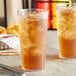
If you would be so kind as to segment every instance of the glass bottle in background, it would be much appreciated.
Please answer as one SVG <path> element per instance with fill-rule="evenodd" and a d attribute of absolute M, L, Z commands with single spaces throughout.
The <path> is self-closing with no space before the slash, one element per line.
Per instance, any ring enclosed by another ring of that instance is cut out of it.
<path fill-rule="evenodd" d="M 28 4 L 29 4 L 28 0 L 23 0 L 23 8 L 26 9 L 28 8 Z"/>

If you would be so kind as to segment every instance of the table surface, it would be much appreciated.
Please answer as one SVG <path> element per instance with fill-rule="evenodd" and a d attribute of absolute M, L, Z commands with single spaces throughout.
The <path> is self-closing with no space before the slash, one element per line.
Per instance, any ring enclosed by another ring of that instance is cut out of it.
<path fill-rule="evenodd" d="M 46 65 L 45 70 L 36 72 L 25 72 L 26 74 L 26 76 L 76 76 L 76 59 L 60 59 L 58 56 L 58 46 L 57 35 L 57 31 L 48 31 L 48 35 L 47 48 L 47 54 L 46 59 L 47 59 L 46 61 Z M 10 66 L 14 67 L 14 66 L 18 67 L 21 66 L 20 56 L 19 55 L 17 56 L 0 56 L 0 63 Z M 10 75 L 2 74 L 0 72 L 0 76 L 8 76 Z"/>

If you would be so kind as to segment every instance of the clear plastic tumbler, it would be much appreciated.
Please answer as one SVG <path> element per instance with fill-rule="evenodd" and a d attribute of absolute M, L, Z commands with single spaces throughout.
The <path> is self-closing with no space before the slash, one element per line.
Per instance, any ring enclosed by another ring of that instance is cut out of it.
<path fill-rule="evenodd" d="M 57 26 L 58 36 L 59 50 L 59 56 L 62 58 L 76 58 L 76 6 L 68 7 L 70 6 L 63 6 L 60 4 L 58 5 L 57 6 Z"/>
<path fill-rule="evenodd" d="M 23 10 L 19 10 L 18 13 L 18 21 L 19 25 L 20 39 L 20 46 L 21 52 L 22 68 L 25 70 L 42 70 L 45 66 L 46 50 L 46 43 L 47 33 L 48 17 L 48 12 L 46 10 L 42 9 L 21 9 Z"/>

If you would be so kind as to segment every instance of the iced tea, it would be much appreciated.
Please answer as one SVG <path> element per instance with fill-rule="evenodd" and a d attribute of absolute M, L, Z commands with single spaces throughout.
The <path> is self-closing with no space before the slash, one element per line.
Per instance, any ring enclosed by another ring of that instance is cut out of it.
<path fill-rule="evenodd" d="M 57 26 L 58 34 L 59 48 L 59 56 L 63 58 L 76 58 L 76 13 L 75 9 L 76 7 L 61 7 L 57 9 Z"/>
<path fill-rule="evenodd" d="M 20 36 L 20 41 L 21 53 L 22 67 L 23 69 L 28 70 L 42 70 L 45 66 L 45 60 L 46 52 L 45 54 L 46 50 L 46 42 L 47 28 L 48 12 L 46 12 L 42 10 L 37 9 L 35 10 L 20 10 L 18 21 L 19 22 Z"/>

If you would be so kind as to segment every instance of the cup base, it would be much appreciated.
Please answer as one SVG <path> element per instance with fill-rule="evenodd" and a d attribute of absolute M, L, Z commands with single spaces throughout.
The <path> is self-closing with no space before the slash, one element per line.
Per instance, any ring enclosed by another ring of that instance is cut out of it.
<path fill-rule="evenodd" d="M 62 59 L 76 59 L 76 57 L 66 57 L 58 56 Z"/>
<path fill-rule="evenodd" d="M 28 72 L 32 72 L 43 71 L 45 69 L 29 69 L 21 68 L 25 71 Z"/>

